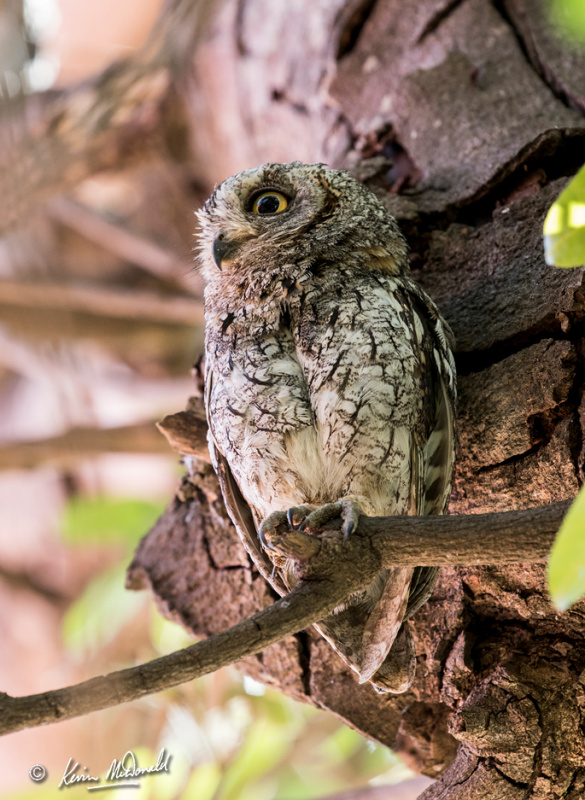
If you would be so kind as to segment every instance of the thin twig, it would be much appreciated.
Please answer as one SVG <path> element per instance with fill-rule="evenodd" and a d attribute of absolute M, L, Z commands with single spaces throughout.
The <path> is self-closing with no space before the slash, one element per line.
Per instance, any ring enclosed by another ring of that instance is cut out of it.
<path fill-rule="evenodd" d="M 203 305 L 194 298 L 158 295 L 150 292 L 107 288 L 99 286 L 84 286 L 68 284 L 44 283 L 34 283 L 0 280 L 0 306 L 23 307 L 30 309 L 50 309 L 91 314 L 105 317 L 147 321 L 168 324 L 203 325 Z"/>
<path fill-rule="evenodd" d="M 70 198 L 58 196 L 48 206 L 49 215 L 55 220 L 80 234 L 98 246 L 112 253 L 123 260 L 136 265 L 149 273 L 179 285 L 193 293 L 197 292 L 202 296 L 202 282 L 195 270 L 192 257 L 181 259 L 174 253 L 149 240 L 103 218 L 92 209 Z"/>
<path fill-rule="evenodd" d="M 157 432 L 155 422 L 132 425 L 101 429 L 89 427 L 76 427 L 58 436 L 40 440 L 16 442 L 0 446 L 0 470 L 5 469 L 31 468 L 47 462 L 63 464 L 77 461 L 81 458 L 107 452 L 170 454 L 166 440 Z"/>

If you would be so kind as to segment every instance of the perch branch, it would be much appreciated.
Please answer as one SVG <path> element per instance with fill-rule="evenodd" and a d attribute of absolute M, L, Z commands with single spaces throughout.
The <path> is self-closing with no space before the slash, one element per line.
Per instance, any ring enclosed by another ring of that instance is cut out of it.
<path fill-rule="evenodd" d="M 285 637 L 302 629 L 331 612 L 344 598 L 368 584 L 380 567 L 379 560 L 366 552 L 362 571 L 348 569 L 333 575 L 325 564 L 326 579 L 302 582 L 286 597 L 225 631 L 197 644 L 139 666 L 122 670 L 92 679 L 76 685 L 40 694 L 21 697 L 0 694 L 0 735 L 30 727 L 57 722 L 130 701 L 189 681 L 256 653 Z"/>
<path fill-rule="evenodd" d="M 432 517 L 394 518 L 389 526 L 387 520 L 364 519 L 364 533 L 372 537 L 372 544 L 386 564 L 437 566 L 458 565 L 490 565 L 545 561 L 561 523 L 572 501 L 563 501 L 549 506 L 475 515 Z M 391 526 L 391 535 L 387 534 Z"/>
<path fill-rule="evenodd" d="M 384 567 L 405 566 L 457 566 L 500 565 L 514 563 L 545 561 L 562 520 L 572 501 L 564 501 L 549 506 L 511 511 L 473 515 L 404 517 L 361 517 L 357 535 L 369 540 L 369 545 L 378 555 Z M 318 554 L 322 545 L 322 539 L 297 531 L 290 531 L 277 539 L 272 546 L 278 553 L 298 561 L 308 561 Z M 325 528 L 324 535 L 337 535 L 338 526 Z"/>
<path fill-rule="evenodd" d="M 544 559 L 570 502 L 563 502 L 548 507 L 500 513 L 452 517 L 425 517 L 362 518 L 358 534 L 342 542 L 338 527 L 332 526 L 325 529 L 319 539 L 297 531 L 291 531 L 273 541 L 273 546 L 283 554 L 293 553 L 298 560 L 300 582 L 290 594 L 252 617 L 200 643 L 145 664 L 93 679 L 77 685 L 41 694 L 18 698 L 0 694 L 0 734 L 67 719 L 135 699 L 186 682 L 253 654 L 323 618 L 351 594 L 368 585 L 381 566 L 509 563 Z"/>

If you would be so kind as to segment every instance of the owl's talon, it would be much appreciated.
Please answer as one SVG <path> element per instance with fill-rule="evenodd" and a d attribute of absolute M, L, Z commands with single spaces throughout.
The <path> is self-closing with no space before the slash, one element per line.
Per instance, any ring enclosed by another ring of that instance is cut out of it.
<path fill-rule="evenodd" d="M 294 530 L 295 529 L 301 530 L 305 519 L 309 515 L 316 510 L 316 506 L 307 504 L 290 507 L 287 512 L 287 518 L 290 528 Z"/>
<path fill-rule="evenodd" d="M 342 528 L 344 541 L 357 530 L 362 509 L 357 501 L 346 499 L 337 502 L 326 504 L 318 508 L 307 515 L 298 530 L 315 530 L 323 527 L 329 522 L 337 517 L 341 517 L 343 525 Z"/>
<path fill-rule="evenodd" d="M 341 515 L 342 511 L 342 502 L 327 503 L 308 514 L 300 526 L 298 530 L 315 530 L 324 527 L 330 521 Z"/>
<path fill-rule="evenodd" d="M 258 530 L 258 536 L 263 548 L 269 550 L 273 548 L 269 539 L 278 536 L 278 528 L 282 525 L 288 526 L 288 517 L 286 512 L 276 511 L 269 515 L 261 524 Z"/>
<path fill-rule="evenodd" d="M 258 531 L 258 537 L 264 549 L 274 549 L 271 542 L 272 539 L 279 536 L 278 528 L 283 526 L 291 530 L 300 529 L 303 522 L 307 517 L 311 513 L 315 511 L 315 506 L 311 505 L 291 506 L 287 511 L 276 511 L 270 514 L 261 524 Z"/>
<path fill-rule="evenodd" d="M 359 519 L 362 512 L 360 505 L 355 501 L 349 500 L 345 500 L 341 502 L 342 507 L 341 516 L 344 523 L 343 534 L 344 541 L 357 530 L 359 523 Z"/>
<path fill-rule="evenodd" d="M 323 527 L 326 523 L 339 516 L 341 511 L 341 503 L 329 503 L 320 507 L 306 517 L 301 526 L 299 526 L 299 530 L 315 530 Z"/>

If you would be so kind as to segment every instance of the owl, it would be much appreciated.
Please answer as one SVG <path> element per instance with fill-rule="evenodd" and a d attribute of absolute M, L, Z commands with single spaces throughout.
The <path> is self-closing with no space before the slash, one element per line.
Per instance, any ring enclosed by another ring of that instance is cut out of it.
<path fill-rule="evenodd" d="M 205 389 L 210 451 L 229 514 L 258 570 L 282 596 L 294 586 L 293 565 L 267 547 L 267 532 L 276 533 L 281 525 L 301 527 L 311 533 L 339 516 L 345 537 L 356 531 L 361 516 L 443 514 L 447 509 L 454 458 L 455 373 L 450 331 L 430 297 L 410 278 L 407 244 L 397 224 L 375 195 L 345 172 L 328 168 L 323 164 L 271 163 L 236 174 L 219 185 L 200 211 L 200 265 L 205 281 Z M 414 677 L 415 653 L 408 620 L 429 597 L 437 576 L 436 568 L 383 568 L 371 583 L 315 626 L 362 682 L 370 682 L 378 691 L 401 693 L 409 687 Z"/>

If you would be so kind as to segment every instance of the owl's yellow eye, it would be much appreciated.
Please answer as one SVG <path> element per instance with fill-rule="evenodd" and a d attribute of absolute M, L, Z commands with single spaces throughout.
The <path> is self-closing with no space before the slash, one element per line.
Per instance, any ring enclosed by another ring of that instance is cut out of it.
<path fill-rule="evenodd" d="M 251 209 L 253 213 L 260 214 L 276 214 L 285 210 L 288 205 L 288 200 L 282 193 L 275 191 L 267 191 L 262 193 L 255 199 Z"/>

